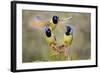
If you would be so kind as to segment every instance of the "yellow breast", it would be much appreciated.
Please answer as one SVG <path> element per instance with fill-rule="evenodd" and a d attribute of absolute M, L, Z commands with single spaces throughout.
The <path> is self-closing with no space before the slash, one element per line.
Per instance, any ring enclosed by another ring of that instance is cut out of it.
<path fill-rule="evenodd" d="M 64 33 L 64 40 L 63 40 L 65 45 L 66 45 L 70 46 L 72 42 L 73 38 L 73 36 L 71 35 L 65 35 Z"/>
<path fill-rule="evenodd" d="M 56 42 L 55 38 L 52 36 L 50 37 L 46 37 L 46 40 L 49 45 L 51 44 L 55 44 Z"/>
<path fill-rule="evenodd" d="M 55 30 L 56 27 L 56 23 L 55 25 L 51 20 L 50 23 L 50 28 L 51 26 L 52 30 Z"/>

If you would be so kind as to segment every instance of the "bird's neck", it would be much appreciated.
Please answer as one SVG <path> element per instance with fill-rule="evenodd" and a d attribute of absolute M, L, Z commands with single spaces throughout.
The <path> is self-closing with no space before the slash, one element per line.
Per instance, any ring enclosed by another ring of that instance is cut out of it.
<path fill-rule="evenodd" d="M 64 34 L 69 35 L 70 35 L 70 32 L 67 32 Z"/>

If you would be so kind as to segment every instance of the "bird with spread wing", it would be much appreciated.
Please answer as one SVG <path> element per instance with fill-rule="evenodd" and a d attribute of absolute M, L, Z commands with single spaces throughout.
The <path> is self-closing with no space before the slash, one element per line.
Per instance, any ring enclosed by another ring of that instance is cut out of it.
<path fill-rule="evenodd" d="M 55 54 L 58 54 L 62 52 L 61 49 L 65 50 L 63 51 L 66 57 L 69 53 L 69 48 L 72 42 L 73 38 L 73 32 L 71 27 L 69 26 L 66 25 L 68 24 L 64 24 L 71 19 L 72 19 L 72 17 L 64 18 L 58 18 L 60 17 L 55 15 L 50 18 L 52 19 L 46 19 L 40 16 L 38 16 L 34 17 L 34 18 L 31 23 L 32 28 L 41 30 L 42 28 L 45 32 L 46 37 L 45 37 L 48 44 L 55 52 Z M 65 29 L 66 29 L 64 34 L 63 41 L 61 46 L 57 46 L 57 43 L 56 38 L 53 32 L 56 28 L 57 24 L 58 26 L 60 22 L 61 23 L 64 25 L 65 25 Z"/>

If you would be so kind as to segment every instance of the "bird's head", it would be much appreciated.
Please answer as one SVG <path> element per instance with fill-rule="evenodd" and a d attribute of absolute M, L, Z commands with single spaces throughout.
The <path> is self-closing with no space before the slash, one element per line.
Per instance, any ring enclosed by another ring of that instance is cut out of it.
<path fill-rule="evenodd" d="M 70 26 L 66 26 L 67 30 L 67 32 L 71 32 L 71 27 Z"/>
<path fill-rule="evenodd" d="M 45 32 L 47 37 L 51 37 L 51 30 L 47 25 L 45 28 Z"/>
<path fill-rule="evenodd" d="M 70 26 L 66 26 L 66 35 L 68 35 L 72 32 L 72 28 Z"/>
<path fill-rule="evenodd" d="M 58 23 L 59 19 L 59 17 L 57 16 L 53 16 L 52 19 L 53 23 L 56 24 Z"/>

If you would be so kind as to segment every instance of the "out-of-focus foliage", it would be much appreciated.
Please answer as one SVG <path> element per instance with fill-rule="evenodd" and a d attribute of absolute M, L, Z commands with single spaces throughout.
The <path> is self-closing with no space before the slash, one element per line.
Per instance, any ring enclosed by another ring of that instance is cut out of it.
<path fill-rule="evenodd" d="M 52 56 L 52 51 L 45 39 L 45 34 L 43 28 L 42 30 L 38 30 L 31 27 L 30 26 L 31 21 L 35 16 L 39 16 L 38 15 L 46 18 L 49 19 L 54 15 L 58 15 L 60 17 L 66 18 L 72 16 L 71 25 L 72 26 L 74 31 L 73 33 L 74 33 L 73 37 L 73 41 L 70 50 L 71 48 L 71 54 L 72 60 L 83 60 L 90 59 L 91 55 L 91 25 L 90 21 L 91 17 L 91 14 L 87 13 L 82 13 L 66 12 L 57 12 L 41 11 L 24 10 L 22 12 L 22 60 L 24 63 L 29 62 L 48 61 L 57 61 L 66 60 L 63 54 L 63 53 L 57 56 Z M 59 24 L 58 26 L 57 24 L 56 30 L 55 28 L 54 35 L 55 35 L 57 40 L 57 44 L 60 45 L 62 44 L 63 36 L 65 31 L 64 26 L 63 24 Z"/>

